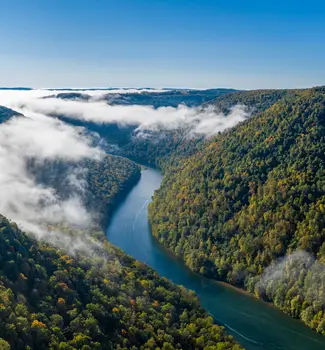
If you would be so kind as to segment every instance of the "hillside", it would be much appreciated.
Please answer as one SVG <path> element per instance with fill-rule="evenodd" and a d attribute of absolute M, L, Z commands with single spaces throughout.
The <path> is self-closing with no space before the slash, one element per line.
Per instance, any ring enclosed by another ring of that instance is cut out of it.
<path fill-rule="evenodd" d="M 77 119 L 68 115 L 54 114 L 53 116 L 58 118 L 69 124 L 85 127 L 89 131 L 97 133 L 102 139 L 102 145 L 106 144 L 106 151 L 113 154 L 119 155 L 150 166 L 161 167 L 161 163 L 172 156 L 187 156 L 192 154 L 197 150 L 197 146 L 202 141 L 203 137 L 198 137 L 195 141 L 188 138 L 188 131 L 185 127 L 169 128 L 165 125 L 149 131 L 148 129 L 144 135 L 137 133 L 138 124 L 131 125 L 127 123 L 105 123 L 88 120 Z M 172 90 L 168 90 L 160 92 L 151 91 L 117 93 L 107 93 L 96 100 L 104 102 L 111 106 L 149 106 L 155 109 L 163 107 L 176 107 L 180 105 L 200 108 L 202 103 L 211 103 L 217 98 L 222 98 L 231 94 L 236 90 L 233 89 L 221 89 L 197 90 L 186 89 Z M 69 101 L 82 101 L 85 103 L 91 101 L 90 96 L 85 93 L 75 92 L 71 91 L 47 96 L 43 98 L 54 98 Z"/>
<path fill-rule="evenodd" d="M 0 106 L 0 123 L 6 122 L 8 120 L 12 117 L 15 116 L 21 116 L 21 114 L 11 109 L 7 108 L 3 106 Z"/>
<path fill-rule="evenodd" d="M 114 94 L 110 93 L 105 96 L 105 100 L 110 104 L 127 105 L 131 105 L 135 104 L 140 105 L 150 105 L 156 108 L 164 106 L 168 106 L 177 107 L 180 103 L 190 107 L 198 106 L 205 102 L 212 100 L 217 97 L 235 91 L 234 89 L 217 88 L 219 89 L 198 90 L 190 89 L 173 89 L 162 92 L 153 92 L 155 91 L 138 93 L 118 94 Z"/>
<path fill-rule="evenodd" d="M 41 163 L 31 160 L 29 163 L 29 170 L 35 177 L 37 183 L 54 188 L 59 197 L 63 200 L 74 194 L 80 196 L 86 209 L 91 212 L 96 216 L 96 221 L 106 226 L 113 210 L 119 202 L 139 179 L 141 175 L 140 166 L 126 158 L 110 155 L 106 155 L 100 160 L 92 160 L 88 159 L 76 163 L 57 160 Z"/>
<path fill-rule="evenodd" d="M 191 89 L 167 89 L 164 91 L 156 91 L 152 88 L 151 91 L 141 91 L 141 89 L 137 92 L 128 92 L 127 89 L 121 93 L 111 92 L 103 90 L 103 96 L 99 99 L 106 102 L 110 105 L 145 105 L 152 106 L 155 108 L 167 106 L 177 107 L 180 103 L 190 107 L 197 106 L 229 93 L 237 90 L 232 89 L 218 88 L 216 89 L 199 90 Z M 90 99 L 90 95 L 86 92 L 74 91 L 72 90 L 68 92 L 63 92 L 48 96 L 47 98 L 53 98 L 54 97 L 67 100 L 73 100 L 86 101 Z"/>
<path fill-rule="evenodd" d="M 70 256 L 44 243 L 36 241 L 23 233 L 13 224 L 1 216 L 0 221 L 0 338 L 0 349 L 84 349 L 204 349 L 240 349 L 239 345 L 235 344 L 231 337 L 225 335 L 222 327 L 213 324 L 212 318 L 205 313 L 194 295 L 158 276 L 153 270 L 129 257 L 106 242 L 98 250 L 98 256 L 89 257 L 80 255 Z"/>
<path fill-rule="evenodd" d="M 264 111 L 271 106 L 281 99 L 287 96 L 293 96 L 296 92 L 299 93 L 299 90 L 284 90 L 270 89 L 268 90 L 258 90 L 238 91 L 230 92 L 227 94 L 216 97 L 215 99 L 205 103 L 203 106 L 213 106 L 218 109 L 225 113 L 229 112 L 231 108 L 235 105 L 244 105 L 251 109 L 252 109 L 253 115 Z"/>
<path fill-rule="evenodd" d="M 131 258 L 107 242 L 103 232 L 114 208 L 140 177 L 140 167 L 130 160 L 119 156 L 107 155 L 98 160 L 82 159 L 74 162 L 59 157 L 40 161 L 35 155 L 26 158 L 26 174 L 32 178 L 36 186 L 49 188 L 54 192 L 59 204 L 71 198 L 78 198 L 91 216 L 90 226 L 79 230 L 65 222 L 42 222 L 42 235 L 35 239 L 32 233 L 26 234 L 0 214 L 0 349 L 7 349 L 134 349 L 216 349 L 241 349 L 225 332 L 223 328 L 214 324 L 213 319 L 201 308 L 198 300 L 194 294 L 174 285 L 143 264 Z M 3 122 L 18 114 L 11 110 L 4 108 L 0 110 Z M 45 200 L 41 205 L 46 206 Z"/>
<path fill-rule="evenodd" d="M 27 173 L 34 179 L 36 186 L 44 186 L 53 190 L 59 200 L 67 200 L 72 197 L 77 196 L 81 198 L 83 204 L 96 220 L 96 224 L 101 224 L 106 225 L 113 209 L 116 205 L 137 181 L 141 177 L 140 167 L 129 159 L 107 154 L 97 160 L 87 158 L 76 161 L 70 161 L 59 157 L 55 159 L 48 159 L 40 161 L 36 155 L 27 156 L 25 165 Z M 26 118 L 23 114 L 8 108 L 0 106 L 0 124 L 4 123 L 4 128 L 6 122 L 13 117 L 18 117 L 16 121 Z M 5 157 L 5 151 L 2 156 Z"/>
<path fill-rule="evenodd" d="M 185 160 L 177 167 L 170 167 L 167 171 L 161 187 L 156 193 L 149 209 L 153 235 L 165 246 L 178 256 L 182 257 L 187 265 L 193 270 L 212 278 L 223 280 L 246 289 L 265 299 L 273 302 L 276 306 L 293 316 L 301 318 L 307 325 L 325 335 L 325 280 L 325 223 L 324 219 L 325 207 L 325 88 L 316 88 L 288 93 L 279 91 L 270 98 L 254 99 L 258 101 L 257 112 L 251 119 L 216 137 L 196 154 Z M 244 93 L 233 94 L 231 103 L 240 96 L 243 102 L 249 100 L 255 94 L 248 92 L 246 98 Z M 272 267 L 276 259 L 288 255 L 293 254 Z M 225 109 L 229 104 L 223 103 Z"/>
<path fill-rule="evenodd" d="M 189 137 L 188 130 L 179 128 L 172 130 L 160 130 L 151 134 L 147 133 L 146 138 L 136 137 L 130 137 L 128 141 L 120 144 L 120 148 L 117 153 L 139 162 L 153 166 L 164 167 L 169 163 L 176 163 L 181 159 L 189 156 L 200 150 L 206 141 L 204 135 L 195 135 L 195 137 Z M 263 90 L 241 91 L 224 91 L 220 89 L 220 95 L 215 98 L 203 103 L 199 108 L 206 108 L 213 107 L 217 112 L 221 112 L 227 115 L 231 112 L 231 108 L 237 105 L 245 105 L 253 116 L 265 110 L 282 98 L 295 94 L 295 90 Z M 108 129 L 108 126 L 103 127 Z M 110 137 L 108 134 L 108 141 Z"/>

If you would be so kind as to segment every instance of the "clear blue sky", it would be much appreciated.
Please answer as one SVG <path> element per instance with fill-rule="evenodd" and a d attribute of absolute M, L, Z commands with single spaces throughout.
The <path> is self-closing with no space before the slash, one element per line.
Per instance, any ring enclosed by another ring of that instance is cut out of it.
<path fill-rule="evenodd" d="M 139 86 L 166 87 L 232 87 L 239 88 L 304 87 L 325 84 L 325 1 L 308 0 L 261 0 L 257 1 L 243 0 L 114 0 L 0 0 L 0 86 L 67 87 Z"/>

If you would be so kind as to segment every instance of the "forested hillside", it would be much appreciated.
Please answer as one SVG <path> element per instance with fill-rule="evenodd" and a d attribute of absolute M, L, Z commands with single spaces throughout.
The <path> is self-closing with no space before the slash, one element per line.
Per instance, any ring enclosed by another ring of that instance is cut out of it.
<path fill-rule="evenodd" d="M 195 135 L 189 136 L 188 130 L 179 128 L 172 130 L 161 130 L 147 134 L 145 138 L 137 137 L 130 137 L 129 141 L 122 144 L 119 153 L 122 155 L 140 162 L 146 164 L 153 166 L 164 167 L 169 163 L 176 163 L 181 159 L 189 156 L 200 150 L 206 141 L 204 135 Z M 286 96 L 294 96 L 296 90 L 253 90 L 251 91 L 228 91 L 226 94 L 224 90 L 214 99 L 202 104 L 200 108 L 213 107 L 216 111 L 228 115 L 233 107 L 237 105 L 245 105 L 252 115 L 254 115 L 265 110 L 278 101 Z"/>
<path fill-rule="evenodd" d="M 48 226 L 41 238 L 34 239 L 33 233 L 26 234 L 0 214 L 0 349 L 59 349 L 63 350 L 82 349 L 211 349 L 241 349 L 230 336 L 226 335 L 223 328 L 214 324 L 213 319 L 202 309 L 196 296 L 162 278 L 147 266 L 131 258 L 108 243 L 102 230 L 106 225 L 112 210 L 140 177 L 140 167 L 129 159 L 111 155 L 107 155 L 98 160 L 86 159 L 75 162 L 58 158 L 41 161 L 34 156 L 29 157 L 26 161 L 27 174 L 35 180 L 35 186 L 51 188 L 61 202 L 78 196 L 92 219 L 90 228 L 77 230 L 64 222 Z M 2 123 L 19 113 L 3 107 L 0 113 Z"/>
<path fill-rule="evenodd" d="M 301 318 L 307 325 L 325 334 L 325 177 L 325 88 L 316 88 L 292 92 L 276 91 L 265 97 L 265 92 L 234 93 L 224 97 L 231 98 L 230 104 L 219 101 L 220 108 L 228 108 L 234 101 L 246 103 L 253 98 L 252 107 L 256 106 L 257 111 L 251 119 L 216 137 L 195 155 L 181 162 L 178 167 L 169 167 L 161 187 L 155 194 L 154 199 L 149 208 L 149 213 L 153 234 L 161 243 L 183 259 L 191 269 L 212 278 L 223 280 L 244 288 L 269 301 L 292 316 Z M 286 259 L 272 266 L 276 259 L 287 255 Z"/>
<path fill-rule="evenodd" d="M 147 105 L 156 108 L 164 106 L 170 106 L 177 107 L 180 103 L 190 107 L 198 106 L 206 102 L 211 101 L 217 97 L 235 91 L 234 89 L 218 88 L 216 89 L 199 90 L 191 89 L 165 89 L 165 91 L 157 91 L 154 89 L 149 89 L 145 90 L 139 89 L 133 92 L 127 91 L 128 89 L 119 93 L 107 90 L 103 89 L 103 94 L 100 98 L 101 101 L 105 101 L 110 105 Z M 68 100 L 88 101 L 91 97 L 87 92 L 87 90 L 82 91 L 73 89 L 68 92 L 63 92 L 48 96 L 47 98 L 54 98 L 52 97 Z"/>
<path fill-rule="evenodd" d="M 41 163 L 31 160 L 28 166 L 30 171 L 35 177 L 37 183 L 54 188 L 61 199 L 66 199 L 73 194 L 79 195 L 82 199 L 86 209 L 96 215 L 96 219 L 100 223 L 106 224 L 110 216 L 113 209 L 119 201 L 130 189 L 138 180 L 141 176 L 140 167 L 129 159 L 111 155 L 106 155 L 100 160 L 92 160 L 88 159 L 76 163 L 57 160 Z"/>
<path fill-rule="evenodd" d="M 115 207 L 119 200 L 123 198 L 139 179 L 141 175 L 140 166 L 125 158 L 110 155 L 106 155 L 102 161 L 85 161 L 81 166 L 86 169 L 87 194 L 86 201 L 86 206 L 90 211 L 98 210 L 102 212 L 101 219 L 108 219 L 112 211 Z"/>
<path fill-rule="evenodd" d="M 7 349 L 132 349 L 241 349 L 230 337 L 225 335 L 223 328 L 213 324 L 212 318 L 205 313 L 194 295 L 158 276 L 153 270 L 129 257 L 106 242 L 98 250 L 98 257 L 83 255 L 70 256 L 45 243 L 34 240 L 20 231 L 16 226 L 0 216 L 0 349 Z"/>
<path fill-rule="evenodd" d="M 177 154 L 187 156 L 193 154 L 197 149 L 197 145 L 201 142 L 203 138 L 198 138 L 190 140 L 187 136 L 187 131 L 182 129 L 166 130 L 162 130 L 147 132 L 146 137 L 137 136 L 135 133 L 136 125 L 130 126 L 125 125 L 120 127 L 118 124 L 105 124 L 78 120 L 61 115 L 56 117 L 67 123 L 77 126 L 81 126 L 92 132 L 97 133 L 100 137 L 102 147 L 109 153 L 131 159 L 142 164 L 154 167 L 160 167 L 161 162 L 167 160 L 168 158 Z"/>
<path fill-rule="evenodd" d="M 213 106 L 218 109 L 225 113 L 229 112 L 232 107 L 236 105 L 244 105 L 251 109 L 253 114 L 256 114 L 264 111 L 271 106 L 281 99 L 286 96 L 293 96 L 296 92 L 299 93 L 299 90 L 281 90 L 272 89 L 268 90 L 260 90 L 238 91 L 231 92 L 227 94 L 219 96 L 215 99 L 206 103 L 202 106 Z"/>

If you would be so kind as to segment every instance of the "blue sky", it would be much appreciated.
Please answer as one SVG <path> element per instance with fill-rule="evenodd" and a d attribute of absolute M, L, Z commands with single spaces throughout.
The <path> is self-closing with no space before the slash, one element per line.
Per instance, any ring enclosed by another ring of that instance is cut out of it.
<path fill-rule="evenodd" d="M 212 0 L 67 0 L 0 0 L 0 86 L 67 87 L 114 87 L 119 86 L 182 87 L 205 88 L 211 87 L 262 88 L 305 87 L 325 84 L 325 1 L 306 0 L 262 0 L 258 1 Z"/>

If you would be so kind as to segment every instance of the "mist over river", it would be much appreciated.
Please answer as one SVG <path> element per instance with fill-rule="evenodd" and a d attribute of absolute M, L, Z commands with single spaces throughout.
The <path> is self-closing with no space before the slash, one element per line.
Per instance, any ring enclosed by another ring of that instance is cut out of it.
<path fill-rule="evenodd" d="M 107 230 L 107 236 L 109 241 L 119 247 L 130 255 L 154 268 L 159 274 L 173 281 L 195 291 L 199 298 L 202 306 L 212 315 L 217 323 L 225 326 L 230 334 L 241 344 L 249 350 L 325 350 L 325 338 L 306 327 L 303 323 L 288 316 L 266 303 L 246 294 L 216 282 L 207 279 L 192 272 L 181 262 L 169 254 L 152 238 L 148 224 L 147 207 L 155 190 L 160 186 L 162 176 L 159 171 L 151 169 L 144 169 L 140 179 L 114 213 Z"/>

